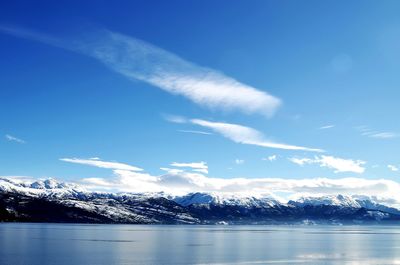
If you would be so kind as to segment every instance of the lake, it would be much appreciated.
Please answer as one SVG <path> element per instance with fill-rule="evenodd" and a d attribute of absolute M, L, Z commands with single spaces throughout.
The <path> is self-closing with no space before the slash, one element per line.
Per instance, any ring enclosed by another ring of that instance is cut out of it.
<path fill-rule="evenodd" d="M 174 226 L 140 225 L 44 224 L 0 223 L 0 264 L 5 265 L 82 264 L 143 264 L 147 265 L 190 264 L 378 264 L 400 264 L 400 227 L 388 226 Z"/>

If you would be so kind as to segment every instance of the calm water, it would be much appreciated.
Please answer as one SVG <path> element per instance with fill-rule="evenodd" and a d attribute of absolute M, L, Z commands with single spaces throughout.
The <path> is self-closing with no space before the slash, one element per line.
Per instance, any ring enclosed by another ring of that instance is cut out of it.
<path fill-rule="evenodd" d="M 171 264 L 380 264 L 400 264 L 400 228 L 395 227 L 357 226 L 317 226 L 313 227 L 287 226 L 169 226 L 113 225 L 38 224 L 0 224 L 0 265 L 37 264 L 156 264 L 166 265 Z"/>

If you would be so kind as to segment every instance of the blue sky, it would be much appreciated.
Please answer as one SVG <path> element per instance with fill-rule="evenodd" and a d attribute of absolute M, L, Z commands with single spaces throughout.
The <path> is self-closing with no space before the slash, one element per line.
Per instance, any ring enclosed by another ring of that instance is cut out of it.
<path fill-rule="evenodd" d="M 90 162 L 78 163 L 73 158 L 85 160 L 119 162 L 141 168 L 152 175 L 159 175 L 171 168 L 171 163 L 206 163 L 208 175 L 217 178 L 271 178 L 294 179 L 323 178 L 338 179 L 352 177 L 398 181 L 400 164 L 400 126 L 398 122 L 400 90 L 400 51 L 400 2 L 393 1 L 207 1 L 122 1 L 117 5 L 107 1 L 63 2 L 45 1 L 14 1 L 0 3 L 0 176 L 54 177 L 75 182 L 83 178 L 113 178 L 110 167 L 89 167 Z M 187 165 L 178 168 L 203 169 Z M 271 148 L 276 143 L 285 145 Z"/>

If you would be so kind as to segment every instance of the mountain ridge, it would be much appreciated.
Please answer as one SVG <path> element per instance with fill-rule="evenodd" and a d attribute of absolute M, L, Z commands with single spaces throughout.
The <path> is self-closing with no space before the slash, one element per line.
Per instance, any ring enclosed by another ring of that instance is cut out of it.
<path fill-rule="evenodd" d="M 162 193 L 118 193 L 89 191 L 75 184 L 60 182 L 53 179 L 40 180 L 31 182 L 6 178 L 0 178 L 0 221 L 49 222 L 116 223 L 151 224 L 354 224 L 369 223 L 373 224 L 390 223 L 400 223 L 400 213 L 399 209 L 380 204 L 362 195 L 347 196 L 343 195 L 329 195 L 317 197 L 302 197 L 286 202 L 282 202 L 270 197 L 241 196 L 228 194 L 197 192 L 179 196 Z"/>

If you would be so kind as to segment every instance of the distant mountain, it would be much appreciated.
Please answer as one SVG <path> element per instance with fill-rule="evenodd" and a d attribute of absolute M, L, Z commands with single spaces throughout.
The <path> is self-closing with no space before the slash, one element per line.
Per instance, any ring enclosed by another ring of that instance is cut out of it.
<path fill-rule="evenodd" d="M 366 196 L 362 196 L 356 195 L 352 196 L 336 195 L 337 196 L 331 195 L 332 196 L 310 197 L 301 197 L 294 201 L 289 201 L 288 204 L 293 205 L 298 207 L 313 206 L 329 205 L 334 206 L 354 208 L 362 208 L 374 210 L 378 210 L 384 212 L 400 215 L 400 210 L 395 208 L 386 206 L 375 202 L 370 198 Z"/>
<path fill-rule="evenodd" d="M 198 205 L 208 205 L 212 204 L 217 205 L 233 206 L 250 207 L 257 207 L 268 206 L 272 207 L 280 204 L 280 202 L 272 198 L 265 197 L 265 198 L 248 197 L 236 196 L 233 195 L 225 196 L 213 193 L 201 193 L 199 192 L 195 193 L 190 193 L 183 196 L 169 197 L 177 203 L 183 206 Z"/>
<path fill-rule="evenodd" d="M 273 198 L 245 197 L 212 193 L 192 193 L 182 196 L 173 196 L 160 193 L 106 193 L 88 191 L 81 187 L 73 184 L 58 182 L 52 179 L 48 179 L 43 181 L 29 182 L 0 178 L 0 221 L 41 222 L 116 223 L 149 224 L 363 224 L 400 224 L 400 211 L 396 209 L 375 202 L 371 199 L 364 196 L 345 196 L 341 195 L 316 197 L 302 197 L 284 204 Z"/>

